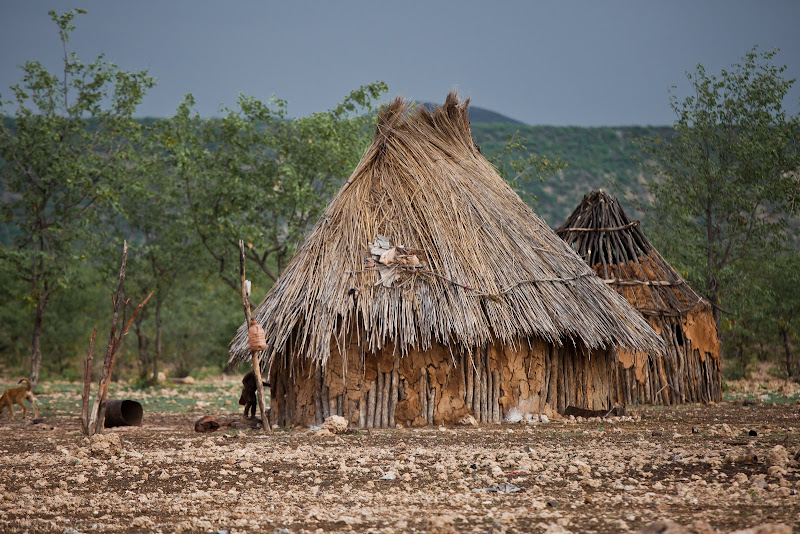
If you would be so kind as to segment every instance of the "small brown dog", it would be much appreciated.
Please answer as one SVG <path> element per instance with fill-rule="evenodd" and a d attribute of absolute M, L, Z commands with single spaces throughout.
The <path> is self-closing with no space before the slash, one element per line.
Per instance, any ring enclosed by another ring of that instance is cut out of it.
<path fill-rule="evenodd" d="M 13 408 L 13 404 L 17 404 L 23 408 L 23 419 L 27 413 L 27 406 L 22 402 L 25 398 L 31 403 L 34 409 L 34 418 L 38 419 L 39 416 L 38 409 L 35 403 L 35 398 L 31 390 L 31 381 L 27 378 L 23 378 L 18 383 L 26 382 L 26 386 L 18 387 L 6 390 L 0 397 L 0 416 L 7 406 L 10 413 L 10 418 L 13 419 L 14 415 Z"/>

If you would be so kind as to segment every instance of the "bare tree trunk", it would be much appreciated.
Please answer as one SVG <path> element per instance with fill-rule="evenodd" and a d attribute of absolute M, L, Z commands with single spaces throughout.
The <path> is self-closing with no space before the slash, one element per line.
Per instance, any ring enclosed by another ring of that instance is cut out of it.
<path fill-rule="evenodd" d="M 43 324 L 43 317 L 49 303 L 49 297 L 40 297 L 37 302 L 31 346 L 31 355 L 30 366 L 31 368 L 30 377 L 32 389 L 35 390 L 38 384 L 39 377 L 42 358 L 41 345 L 41 336 Z"/>
<path fill-rule="evenodd" d="M 137 344 L 139 363 L 140 361 L 139 376 L 143 383 L 147 383 L 150 379 L 149 374 L 151 358 L 149 354 L 149 340 L 142 327 L 142 323 L 145 315 L 143 312 L 136 319 L 133 326 L 137 336 Z M 153 380 L 155 380 L 155 376 L 153 376 Z"/>
<path fill-rule="evenodd" d="M 152 359 L 152 375 L 154 380 L 157 380 L 158 370 L 158 363 L 161 361 L 163 348 L 162 342 L 163 338 L 162 311 L 163 302 L 160 290 L 156 294 L 155 323 L 156 321 L 156 340 L 155 353 Z"/>
<path fill-rule="evenodd" d="M 97 396 L 94 402 L 87 427 L 90 435 L 98 433 L 102 430 L 104 423 L 108 389 L 116 357 L 126 334 L 138 314 L 153 295 L 152 291 L 138 306 L 118 336 L 116 335 L 119 318 L 119 313 L 121 306 L 123 310 L 123 321 L 124 323 L 128 300 L 123 301 L 123 289 L 127 257 L 127 242 L 123 246 L 123 253 L 117 291 L 114 298 L 114 310 L 112 318 L 112 324 Z"/>
<path fill-rule="evenodd" d="M 790 348 L 788 340 L 788 329 L 784 327 L 778 327 L 783 341 L 785 352 L 785 367 L 787 374 L 787 378 L 791 378 L 793 375 L 792 357 Z"/>
<path fill-rule="evenodd" d="M 123 303 L 123 287 L 124 283 L 127 258 L 127 243 L 124 243 L 121 265 L 118 282 L 118 287 L 115 295 L 111 328 L 99 385 L 99 390 L 95 399 L 89 419 L 88 430 L 90 436 L 99 432 L 103 428 L 108 386 L 110 381 L 111 373 L 115 356 L 118 349 L 116 341 L 116 336 L 118 325 L 120 308 Z"/>

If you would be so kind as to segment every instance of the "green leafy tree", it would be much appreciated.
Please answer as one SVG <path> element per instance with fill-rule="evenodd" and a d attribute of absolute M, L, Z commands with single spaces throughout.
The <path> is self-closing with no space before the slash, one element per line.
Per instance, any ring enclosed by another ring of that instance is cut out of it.
<path fill-rule="evenodd" d="M 694 73 L 687 73 L 691 91 L 685 98 L 671 97 L 671 106 L 677 116 L 674 126 L 676 134 L 668 139 L 644 138 L 641 143 L 658 178 L 650 185 L 653 201 L 649 211 L 653 230 L 663 253 L 685 268 L 712 304 L 716 323 L 720 327 L 720 314 L 731 291 L 748 276 L 742 266 L 768 262 L 785 241 L 788 216 L 799 208 L 794 199 L 798 183 L 793 172 L 798 166 L 798 117 L 784 111 L 783 101 L 795 80 L 784 78 L 785 67 L 773 64 L 776 51 L 760 52 L 754 48 L 738 63 L 716 75 L 710 74 L 699 64 Z"/>
<path fill-rule="evenodd" d="M 538 199 L 529 186 L 534 180 L 541 182 L 567 168 L 568 164 L 559 157 L 548 158 L 530 153 L 525 139 L 517 132 L 507 137 L 505 145 L 501 151 L 487 158 L 495 167 L 498 173 L 524 201 L 535 207 L 538 203 Z"/>
<path fill-rule="evenodd" d="M 136 135 L 136 123 L 130 118 L 147 91 L 155 82 L 144 72 L 125 72 L 101 56 L 89 64 L 82 63 L 74 52 L 68 52 L 69 37 L 74 28 L 72 21 L 81 10 L 71 10 L 60 15 L 50 10 L 50 16 L 57 26 L 63 48 L 63 71 L 58 75 L 51 73 L 36 61 L 28 61 L 22 67 L 22 81 L 11 87 L 12 101 L 0 101 L 2 115 L 13 115 L 13 121 L 5 122 L 0 130 L 0 156 L 5 162 L 3 169 L 6 189 L 2 205 L 2 221 L 11 227 L 12 243 L 2 248 L 2 259 L 27 283 L 29 303 L 35 310 L 31 341 L 31 381 L 37 384 L 42 359 L 41 340 L 45 314 L 55 290 L 69 286 L 76 271 L 92 254 L 92 243 L 99 232 L 98 205 L 117 202 L 117 184 L 127 176 L 128 161 L 134 154 L 131 144 Z"/>
<path fill-rule="evenodd" d="M 782 350 L 783 369 L 787 377 L 797 377 L 800 371 L 795 353 L 800 332 L 800 251 L 791 249 L 776 257 L 768 266 L 766 271 L 769 275 L 769 285 L 771 292 L 771 311 L 772 329 L 777 335 L 777 344 Z"/>
<path fill-rule="evenodd" d="M 133 327 L 136 334 L 140 382 L 146 384 L 157 378 L 159 363 L 164 361 L 164 330 L 165 312 L 175 298 L 181 299 L 174 288 L 187 278 L 200 275 L 197 266 L 197 242 L 190 220 L 186 214 L 182 183 L 166 149 L 172 141 L 172 132 L 168 121 L 159 121 L 147 129 L 140 142 L 140 150 L 144 155 L 132 170 L 133 179 L 121 184 L 120 199 L 117 212 L 124 217 L 118 218 L 119 232 L 131 245 L 127 283 L 143 296 L 154 289 L 152 302 L 136 316 Z M 113 269 L 116 265 L 112 262 L 109 267 Z"/>
<path fill-rule="evenodd" d="M 331 196 L 352 171 L 371 140 L 374 123 L 374 102 L 388 88 L 381 81 L 353 90 L 335 109 L 292 120 L 285 120 L 286 102 L 278 99 L 265 103 L 253 98 L 240 97 L 237 110 L 225 110 L 225 116 L 218 120 L 202 120 L 192 111 L 193 99 L 189 95 L 171 122 L 174 129 L 170 151 L 184 183 L 188 208 L 195 230 L 203 246 L 215 263 L 220 279 L 239 292 L 238 263 L 238 240 L 243 239 L 247 246 L 247 259 L 257 264 L 265 285 L 277 279 L 310 225 L 319 217 Z"/>

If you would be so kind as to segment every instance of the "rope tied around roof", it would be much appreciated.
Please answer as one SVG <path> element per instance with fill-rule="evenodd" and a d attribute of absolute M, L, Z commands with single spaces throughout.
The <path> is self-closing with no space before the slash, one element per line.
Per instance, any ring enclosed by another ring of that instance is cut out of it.
<path fill-rule="evenodd" d="M 572 277 L 566 278 L 552 278 L 526 279 L 520 280 L 511 285 L 501 289 L 499 293 L 492 293 L 480 290 L 465 284 L 456 281 L 441 274 L 428 270 L 417 268 L 415 269 L 406 269 L 415 274 L 434 276 L 447 282 L 468 292 L 473 296 L 489 298 L 495 300 L 501 300 L 503 295 L 524 284 L 568 282 L 591 276 L 596 276 L 593 272 L 582 273 Z M 370 272 L 377 272 L 375 269 L 369 268 L 355 271 L 346 271 L 346 274 L 358 274 Z"/>

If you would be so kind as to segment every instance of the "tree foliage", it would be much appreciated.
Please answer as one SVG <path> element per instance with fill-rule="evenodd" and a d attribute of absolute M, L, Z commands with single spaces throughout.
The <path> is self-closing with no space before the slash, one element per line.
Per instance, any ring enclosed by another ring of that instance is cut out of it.
<path fill-rule="evenodd" d="M 503 150 L 487 158 L 494 166 L 498 173 L 512 188 L 522 198 L 532 206 L 536 206 L 538 200 L 536 196 L 527 185 L 534 180 L 541 182 L 567 168 L 568 164 L 558 156 L 549 158 L 531 153 L 528 149 L 525 139 L 517 132 L 508 136 Z"/>
<path fill-rule="evenodd" d="M 0 155 L 4 161 L 3 176 L 6 190 L 2 210 L 2 221 L 11 227 L 12 243 L 0 250 L 2 260 L 27 284 L 28 303 L 35 311 L 31 345 L 31 381 L 37 383 L 41 361 L 41 335 L 44 317 L 54 291 L 69 286 L 77 270 L 92 254 L 93 244 L 98 234 L 98 206 L 115 204 L 119 201 L 117 185 L 128 175 L 128 162 L 133 155 L 137 124 L 131 116 L 154 81 L 146 72 L 126 72 L 101 56 L 86 65 L 68 47 L 70 34 L 75 29 L 72 20 L 83 10 L 72 10 L 60 15 L 50 10 L 50 17 L 57 25 L 63 48 L 63 72 L 56 74 L 50 72 L 37 61 L 28 61 L 22 67 L 22 81 L 11 88 L 12 101 L 0 100 L 2 114 L 15 117 L 0 128 Z"/>
<path fill-rule="evenodd" d="M 776 51 L 760 52 L 754 48 L 739 63 L 715 76 L 698 65 L 694 73 L 687 73 L 691 94 L 681 99 L 673 93 L 670 103 L 677 117 L 674 127 L 677 134 L 669 139 L 645 138 L 641 143 L 650 160 L 650 167 L 657 176 L 650 187 L 653 198 L 650 214 L 657 239 L 664 254 L 686 268 L 690 277 L 713 304 L 716 322 L 720 326 L 720 313 L 724 308 L 736 316 L 735 300 L 725 300 L 749 284 L 747 267 L 766 263 L 786 242 L 788 216 L 797 211 L 797 179 L 792 172 L 798 168 L 798 136 L 800 121 L 783 108 L 783 102 L 794 80 L 784 78 L 785 67 L 773 64 Z"/>
<path fill-rule="evenodd" d="M 237 110 L 225 109 L 225 116 L 217 120 L 202 120 L 193 110 L 194 99 L 189 95 L 170 122 L 171 134 L 167 139 L 165 150 L 184 187 L 187 206 L 194 228 L 204 248 L 216 264 L 219 277 L 238 292 L 237 260 L 239 238 L 247 244 L 247 259 L 258 265 L 266 285 L 277 279 L 304 234 L 321 213 L 333 193 L 349 175 L 371 139 L 370 125 L 374 123 L 374 102 L 387 88 L 381 81 L 353 90 L 335 109 L 292 120 L 285 119 L 286 102 L 275 98 L 265 103 L 251 97 L 240 97 Z"/>

